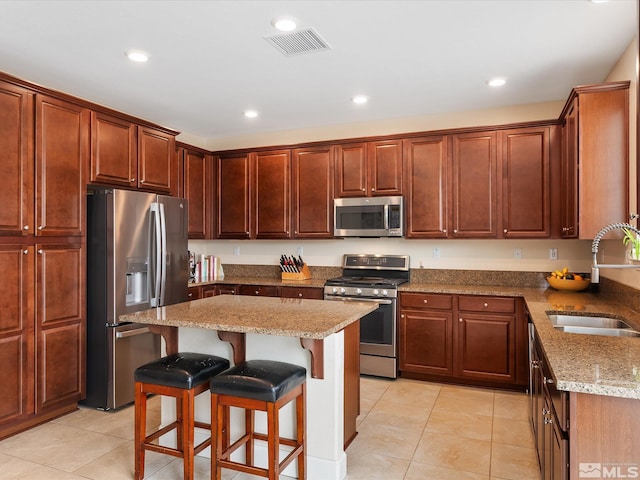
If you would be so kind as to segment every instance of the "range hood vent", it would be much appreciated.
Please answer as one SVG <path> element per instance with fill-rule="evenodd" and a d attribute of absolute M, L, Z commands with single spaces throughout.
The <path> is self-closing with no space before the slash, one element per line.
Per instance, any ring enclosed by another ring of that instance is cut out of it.
<path fill-rule="evenodd" d="M 307 28 L 291 33 L 279 34 L 263 37 L 277 49 L 286 56 L 293 56 L 321 51 L 330 50 L 329 44 L 312 28 Z"/>

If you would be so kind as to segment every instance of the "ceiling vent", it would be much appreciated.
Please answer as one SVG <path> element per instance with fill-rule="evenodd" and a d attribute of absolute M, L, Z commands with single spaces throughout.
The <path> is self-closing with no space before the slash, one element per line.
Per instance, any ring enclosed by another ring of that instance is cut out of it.
<path fill-rule="evenodd" d="M 312 28 L 307 28 L 295 32 L 289 33 L 279 34 L 263 37 L 270 43 L 286 56 L 294 56 L 304 54 L 329 50 L 331 46 Z"/>

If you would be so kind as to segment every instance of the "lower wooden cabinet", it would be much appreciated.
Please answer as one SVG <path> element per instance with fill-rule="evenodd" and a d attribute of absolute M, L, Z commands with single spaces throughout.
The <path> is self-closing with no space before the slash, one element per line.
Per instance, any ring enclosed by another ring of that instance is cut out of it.
<path fill-rule="evenodd" d="M 240 285 L 237 292 L 241 295 L 261 296 L 274 297 L 279 297 L 279 290 L 278 286 L 271 286 L 249 285 Z"/>
<path fill-rule="evenodd" d="M 300 287 L 280 286 L 280 297 L 287 298 L 301 298 L 323 300 L 324 296 L 323 288 L 309 287 Z"/>
<path fill-rule="evenodd" d="M 3 293 L 3 309 L 0 313 L 0 359 L 4 361 L 3 387 L 0 391 L 0 439 L 75 409 L 85 393 L 85 251 L 82 242 L 65 244 L 0 245 L 0 288 Z"/>
<path fill-rule="evenodd" d="M 231 295 L 239 294 L 240 295 L 263 296 L 289 298 L 302 298 L 323 300 L 323 287 L 305 287 L 283 286 L 272 285 L 228 284 L 207 284 L 209 285 L 191 286 L 189 289 L 189 300 L 194 300 L 207 297 L 226 294 Z"/>
<path fill-rule="evenodd" d="M 467 295 L 431 294 L 401 292 L 400 297 L 399 347 L 399 360 L 401 375 L 427 379 L 453 379 L 467 383 L 524 387 L 528 382 L 527 363 L 527 338 L 526 321 L 520 307 L 521 300 L 516 298 Z"/>

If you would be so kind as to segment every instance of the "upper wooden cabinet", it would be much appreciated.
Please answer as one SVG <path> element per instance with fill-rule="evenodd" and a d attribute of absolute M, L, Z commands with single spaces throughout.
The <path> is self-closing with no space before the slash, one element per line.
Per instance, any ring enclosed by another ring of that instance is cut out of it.
<path fill-rule="evenodd" d="M 0 129 L 1 133 L 0 138 L 0 166 L 3 173 L 10 181 L 5 183 L 0 190 L 0 235 L 22 235 L 31 234 L 34 229 L 34 141 L 34 94 L 28 90 L 8 83 L 0 82 Z"/>
<path fill-rule="evenodd" d="M 333 180 L 334 176 L 333 159 L 333 146 L 326 146 L 295 149 L 292 154 L 292 206 L 293 238 L 333 238 Z"/>
<path fill-rule="evenodd" d="M 499 132 L 502 154 L 502 196 L 501 200 L 502 210 L 502 238 L 542 238 L 549 237 L 551 233 L 550 210 L 550 139 L 551 127 L 534 127 L 506 130 Z"/>
<path fill-rule="evenodd" d="M 91 137 L 90 182 L 109 186 L 135 188 L 147 191 L 169 194 L 178 193 L 177 178 L 175 164 L 175 135 L 149 127 L 139 126 L 128 120 L 94 110 L 91 114 Z"/>
<path fill-rule="evenodd" d="M 213 237 L 213 220 L 214 208 L 213 197 L 214 181 L 213 177 L 214 169 L 212 156 L 200 150 L 180 146 L 178 150 L 178 162 L 181 167 L 183 185 L 179 195 L 188 200 L 189 218 L 188 234 L 190 239 L 207 239 Z"/>
<path fill-rule="evenodd" d="M 52 236 L 79 236 L 85 233 L 85 197 L 86 189 L 85 164 L 89 149 L 89 127 L 90 117 L 89 110 L 70 103 L 42 95 L 36 95 L 35 188 L 35 235 Z"/>
<path fill-rule="evenodd" d="M 221 156 L 216 159 L 216 181 L 217 203 L 216 226 L 216 237 L 221 239 L 228 238 L 250 238 L 251 232 L 250 220 L 251 216 L 251 183 L 252 173 L 250 153 L 235 155 Z"/>
<path fill-rule="evenodd" d="M 614 82 L 606 84 L 573 88 L 561 116 L 564 125 L 563 140 L 563 188 L 568 193 L 564 194 L 562 235 L 569 238 L 593 239 L 601 228 L 611 223 L 629 221 L 629 188 L 628 184 L 629 146 L 629 82 Z"/>
<path fill-rule="evenodd" d="M 402 140 L 386 140 L 373 142 L 336 145 L 335 191 L 336 197 L 377 196 L 402 195 Z"/>
<path fill-rule="evenodd" d="M 137 187 L 137 150 L 136 125 L 131 122 L 103 113 L 91 111 L 91 148 L 90 171 L 90 182 L 115 186 L 121 186 L 133 188 Z"/>
<path fill-rule="evenodd" d="M 451 233 L 454 238 L 496 238 L 498 234 L 498 193 L 499 189 L 497 135 L 494 131 L 455 135 L 451 136 L 451 171 L 452 175 L 451 192 Z"/>
<path fill-rule="evenodd" d="M 253 193 L 254 208 L 253 225 L 254 238 L 272 239 L 291 238 L 291 151 L 287 150 L 256 152 L 252 154 L 254 158 Z"/>

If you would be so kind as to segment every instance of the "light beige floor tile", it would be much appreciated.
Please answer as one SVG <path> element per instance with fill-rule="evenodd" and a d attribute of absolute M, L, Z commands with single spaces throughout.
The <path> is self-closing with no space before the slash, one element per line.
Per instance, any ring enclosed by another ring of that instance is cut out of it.
<path fill-rule="evenodd" d="M 528 420 L 529 416 L 529 399 L 526 394 L 518 392 L 495 392 L 494 409 L 494 415 L 497 417 L 518 420 Z"/>
<path fill-rule="evenodd" d="M 348 449 L 347 453 L 355 455 L 376 454 L 385 455 L 406 460 L 410 460 L 414 453 L 422 432 L 422 428 L 416 428 L 410 429 L 389 425 L 380 425 L 373 423 L 369 424 L 365 421 L 362 426 L 359 434 Z"/>
<path fill-rule="evenodd" d="M 86 480 L 85 477 L 78 476 L 73 474 L 7 455 L 0 453 L 0 477 L 4 480 L 18 480 L 35 479 L 58 480 Z"/>
<path fill-rule="evenodd" d="M 410 429 L 424 428 L 431 411 L 431 403 L 424 406 L 408 405 L 380 399 L 368 414 L 362 426 L 368 424 L 387 425 Z"/>
<path fill-rule="evenodd" d="M 71 472 L 109 452 L 126 441 L 119 438 L 66 426 L 50 422 L 9 438 L 0 443 L 0 453 L 5 453 L 20 458 L 66 471 Z"/>
<path fill-rule="evenodd" d="M 172 480 L 183 479 L 183 463 L 181 459 L 175 459 L 163 468 L 150 475 L 145 474 L 145 480 Z M 210 459 L 204 457 L 196 456 L 194 464 L 194 480 L 211 480 Z M 257 477 L 249 475 L 243 477 L 237 472 L 229 470 L 223 470 L 222 480 L 231 480 L 256 479 L 261 478 L 264 480 L 264 477 Z M 280 477 L 285 479 L 286 477 Z"/>
<path fill-rule="evenodd" d="M 358 451 L 348 454 L 347 465 L 347 475 L 345 480 L 372 480 L 376 479 L 385 480 L 403 480 L 410 461 L 383 455 Z"/>
<path fill-rule="evenodd" d="M 360 408 L 360 416 L 364 416 L 375 404 L 390 386 L 393 382 L 391 380 L 375 378 L 376 377 L 361 377 Z"/>
<path fill-rule="evenodd" d="M 455 436 L 425 432 L 420 441 L 412 460 L 416 462 L 486 475 L 490 474 L 491 452 L 491 442 L 463 438 Z"/>
<path fill-rule="evenodd" d="M 461 387 L 442 387 L 434 406 L 434 411 L 441 410 L 455 413 L 464 412 L 477 415 L 492 416 L 494 403 L 494 392 L 491 390 L 477 389 Z"/>
<path fill-rule="evenodd" d="M 441 387 L 429 383 L 402 379 L 396 381 L 391 384 L 381 397 L 380 401 L 391 401 L 404 404 L 426 407 L 434 403 L 441 389 Z"/>
<path fill-rule="evenodd" d="M 436 410 L 431 413 L 426 426 L 426 431 L 432 433 L 436 433 L 452 435 L 467 438 L 486 441 L 492 441 L 492 422 L 493 418 L 489 416 L 475 415 L 464 412 L 453 413 L 445 410 Z"/>
<path fill-rule="evenodd" d="M 534 448 L 535 446 L 533 435 L 530 424 L 528 420 L 515 420 L 493 417 L 493 442 L 501 444 L 519 446 L 529 448 Z"/>
<path fill-rule="evenodd" d="M 422 464 L 415 462 L 411 462 L 404 480 L 459 480 L 489 480 L 488 475 L 484 475 L 441 467 L 433 465 Z"/>
<path fill-rule="evenodd" d="M 494 443 L 492 446 L 491 467 L 491 475 L 502 479 L 517 480 L 539 480 L 540 477 L 534 448 L 526 448 L 522 447 L 498 444 Z"/>

